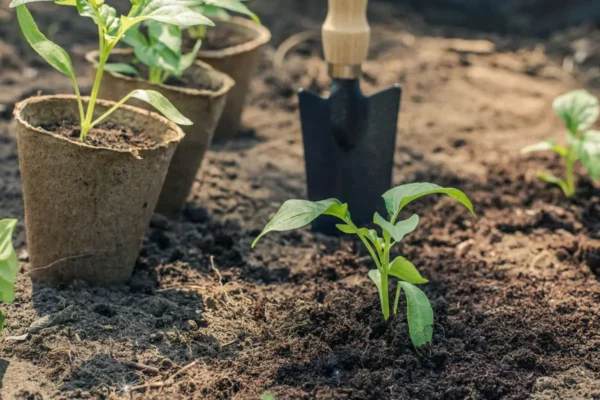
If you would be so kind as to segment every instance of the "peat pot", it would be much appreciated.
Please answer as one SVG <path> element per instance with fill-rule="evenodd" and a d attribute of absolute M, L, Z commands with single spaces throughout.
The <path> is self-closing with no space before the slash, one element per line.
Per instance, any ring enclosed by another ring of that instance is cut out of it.
<path fill-rule="evenodd" d="M 135 89 L 156 90 L 169 99 L 180 112 L 192 121 L 193 125 L 182 127 L 186 134 L 175 153 L 157 205 L 156 212 L 173 217 L 180 213 L 190 192 L 205 154 L 212 141 L 216 126 L 223 112 L 228 94 L 234 85 L 234 81 L 225 74 L 200 61 L 196 61 L 180 79 L 175 79 L 164 84 L 153 84 L 143 79 L 124 75 L 116 72 L 105 72 L 100 92 L 100 97 L 117 102 Z M 114 57 L 121 62 L 129 62 L 133 60 L 133 53 L 131 49 L 113 50 Z M 87 53 L 86 59 L 93 65 L 97 65 L 98 51 Z M 152 110 L 152 106 L 137 100 L 132 100 L 131 103 L 141 108 Z"/>
<path fill-rule="evenodd" d="M 271 33 L 267 28 L 248 19 L 235 17 L 230 20 L 220 20 L 216 21 L 217 26 L 208 29 L 207 37 L 198 54 L 199 59 L 210 64 L 216 69 L 225 73 L 234 79 L 235 85 L 229 96 L 221 119 L 215 133 L 215 141 L 222 141 L 233 138 L 239 131 L 241 118 L 252 77 L 255 73 L 259 62 L 261 49 L 271 38 Z M 227 40 L 232 40 L 231 45 L 227 45 Z M 223 39 L 223 44 L 218 42 Z"/>
<path fill-rule="evenodd" d="M 130 277 L 172 157 L 184 134 L 180 128 L 161 116 L 130 106 L 122 106 L 89 134 L 85 143 L 78 139 L 79 114 L 76 97 L 68 95 L 32 97 L 15 105 L 16 131 L 23 190 L 28 249 L 30 258 L 30 273 L 33 278 L 58 283 L 81 279 L 97 285 L 125 283 Z M 114 102 L 99 100 L 94 113 L 99 116 L 113 106 Z M 128 130 L 136 141 L 122 139 Z M 94 132 L 104 136 L 105 140 L 96 140 Z"/>

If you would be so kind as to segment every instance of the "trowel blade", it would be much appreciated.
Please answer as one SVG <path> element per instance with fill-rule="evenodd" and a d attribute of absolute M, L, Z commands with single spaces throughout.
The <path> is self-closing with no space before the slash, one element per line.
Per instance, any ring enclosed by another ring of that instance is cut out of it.
<path fill-rule="evenodd" d="M 323 98 L 313 93 L 301 90 L 299 94 L 299 99 L 305 154 L 306 171 L 309 200 L 316 201 L 331 198 L 337 198 L 343 202 L 347 202 L 354 222 L 360 226 L 372 222 L 374 212 L 383 208 L 381 195 L 391 187 L 398 116 L 402 88 L 395 86 L 368 97 L 363 96 L 360 91 L 358 81 L 336 81 L 332 87 L 332 92 L 329 97 Z M 336 231 L 331 219 L 321 218 L 313 223 L 313 230 L 330 234 Z"/>

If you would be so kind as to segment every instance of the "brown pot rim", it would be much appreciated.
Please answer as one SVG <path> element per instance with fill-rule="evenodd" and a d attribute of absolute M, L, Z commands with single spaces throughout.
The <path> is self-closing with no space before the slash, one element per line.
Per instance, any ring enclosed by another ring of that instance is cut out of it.
<path fill-rule="evenodd" d="M 199 89 L 193 88 L 151 83 L 143 78 L 128 76 L 117 72 L 109 71 L 104 71 L 116 78 L 132 82 L 143 82 L 147 84 L 161 88 L 163 92 L 168 92 L 183 93 L 191 96 L 214 97 L 219 97 L 228 93 L 235 84 L 235 81 L 228 75 L 215 69 L 208 64 L 197 59 L 190 68 L 197 68 L 206 72 L 218 78 L 221 82 L 221 87 L 217 90 Z M 98 63 L 98 50 L 89 51 L 85 56 L 86 60 L 95 67 Z M 121 55 L 133 55 L 134 49 L 114 49 L 110 54 Z"/>
<path fill-rule="evenodd" d="M 253 30 L 258 35 L 250 41 L 241 44 L 217 50 L 204 50 L 200 49 L 197 56 L 203 59 L 220 59 L 255 50 L 257 48 L 267 43 L 271 40 L 271 33 L 268 28 L 249 19 L 240 17 L 234 17 L 229 20 L 216 20 L 217 27 L 220 25 L 238 25 Z"/>
<path fill-rule="evenodd" d="M 136 158 L 140 158 L 139 153 L 146 151 L 151 151 L 163 148 L 168 148 L 172 143 L 181 141 L 185 135 L 182 129 L 177 125 L 166 118 L 156 113 L 125 104 L 120 106 L 115 112 L 123 109 L 139 115 L 143 118 L 152 118 L 158 122 L 163 124 L 169 129 L 177 133 L 173 138 L 167 139 L 151 147 L 124 149 L 116 149 L 100 146 L 93 146 L 85 142 L 71 140 L 65 137 L 46 130 L 40 127 L 31 125 L 22 115 L 23 110 L 32 104 L 45 102 L 51 100 L 70 100 L 76 102 L 78 98 L 74 95 L 62 94 L 56 95 L 48 95 L 31 97 L 21 101 L 15 105 L 13 113 L 15 121 L 31 131 L 48 136 L 67 142 L 90 151 L 94 151 L 101 152 L 106 151 L 116 153 L 130 154 Z M 98 99 L 96 103 L 108 108 L 114 106 L 116 102 Z M 85 103 L 90 97 L 81 97 Z"/>

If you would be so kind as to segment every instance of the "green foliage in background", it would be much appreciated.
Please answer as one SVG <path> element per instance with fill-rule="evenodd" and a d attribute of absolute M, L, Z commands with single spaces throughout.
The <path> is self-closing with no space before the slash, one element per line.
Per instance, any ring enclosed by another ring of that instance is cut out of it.
<path fill-rule="evenodd" d="M 542 172 L 538 173 L 538 177 L 544 181 L 558 185 L 567 197 L 575 195 L 576 190 L 574 170 L 575 163 L 579 161 L 596 182 L 600 177 L 600 131 L 590 129 L 600 116 L 600 107 L 598 99 L 584 90 L 576 90 L 560 96 L 553 101 L 553 108 L 566 125 L 566 146 L 560 145 L 552 140 L 546 140 L 523 149 L 521 153 L 528 153 L 542 151 L 552 151 L 556 153 L 564 160 L 566 167 L 565 178 L 559 178 L 548 173 Z"/>

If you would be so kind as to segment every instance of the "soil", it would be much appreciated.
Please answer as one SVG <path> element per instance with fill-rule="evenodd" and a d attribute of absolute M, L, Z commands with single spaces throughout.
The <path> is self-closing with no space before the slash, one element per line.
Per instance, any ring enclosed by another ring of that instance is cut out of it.
<path fill-rule="evenodd" d="M 159 144 L 150 137 L 137 129 L 123 126 L 110 122 L 104 122 L 91 129 L 88 133 L 85 143 L 95 147 L 100 147 L 118 150 L 143 149 L 147 149 L 155 147 Z M 80 139 L 81 129 L 78 121 L 63 120 L 54 124 L 41 126 L 41 128 L 67 138 L 72 141 L 80 143 Z"/>
<path fill-rule="evenodd" d="M 250 41 L 253 38 L 249 38 L 247 35 L 228 29 L 221 28 L 217 27 L 207 29 L 205 37 L 202 44 L 202 50 L 220 50 L 240 45 Z M 191 47 L 193 47 L 192 43 Z"/>
<path fill-rule="evenodd" d="M 593 69 L 600 52 L 591 39 L 600 34 L 593 26 L 558 32 L 550 39 L 499 35 L 426 23 L 418 14 L 397 5 L 375 2 L 369 6 L 373 34 L 370 59 L 366 64 L 362 88 L 369 94 L 399 82 L 404 90 L 394 168 L 394 184 L 423 181 L 460 188 L 470 196 L 480 217 L 476 220 L 449 198 L 433 197 L 417 202 L 406 211 L 421 214 L 420 227 L 396 249 L 413 262 L 430 283 L 423 286 L 436 313 L 432 347 L 416 353 L 410 342 L 404 315 L 382 321 L 376 290 L 366 275 L 373 265 L 362 245 L 351 239 L 326 237 L 306 230 L 268 234 L 253 251 L 249 245 L 284 200 L 305 197 L 303 153 L 295 90 L 301 86 L 325 94 L 329 84 L 318 41 L 306 41 L 293 48 L 279 67 L 273 65 L 278 44 L 294 32 L 317 29 L 324 16 L 323 7 L 312 2 L 281 0 L 275 11 L 270 2 L 254 2 L 254 9 L 274 34 L 273 48 L 265 53 L 244 118 L 246 128 L 236 140 L 211 149 L 182 216 L 176 220 L 154 215 L 131 281 L 123 286 L 99 288 L 80 282 L 55 287 L 27 277 L 28 257 L 22 223 L 15 238 L 22 269 L 16 285 L 16 303 L 2 305 L 9 319 L 0 344 L 0 394 L 9 399 L 255 399 L 267 391 L 279 399 L 600 399 L 600 189 L 578 169 L 578 194 L 567 200 L 559 189 L 535 179 L 540 169 L 562 174 L 561 159 L 547 154 L 521 156 L 520 148 L 547 138 L 564 141 L 562 125 L 550 110 L 553 97 L 582 85 L 598 95 Z M 9 123 L 11 104 L 34 92 L 71 92 L 65 78 L 39 63 L 14 36 L 3 36 L 3 61 L 13 52 L 33 73 L 4 62 L 0 75 L 0 103 L 5 105 L 0 122 L 0 206 L 6 216 L 24 219 L 15 139 Z M 19 339 L 36 320 L 73 305 L 72 319 Z M 575 56 L 582 43 L 589 43 L 585 57 Z M 83 58 L 75 58 L 76 68 L 82 68 Z"/>

